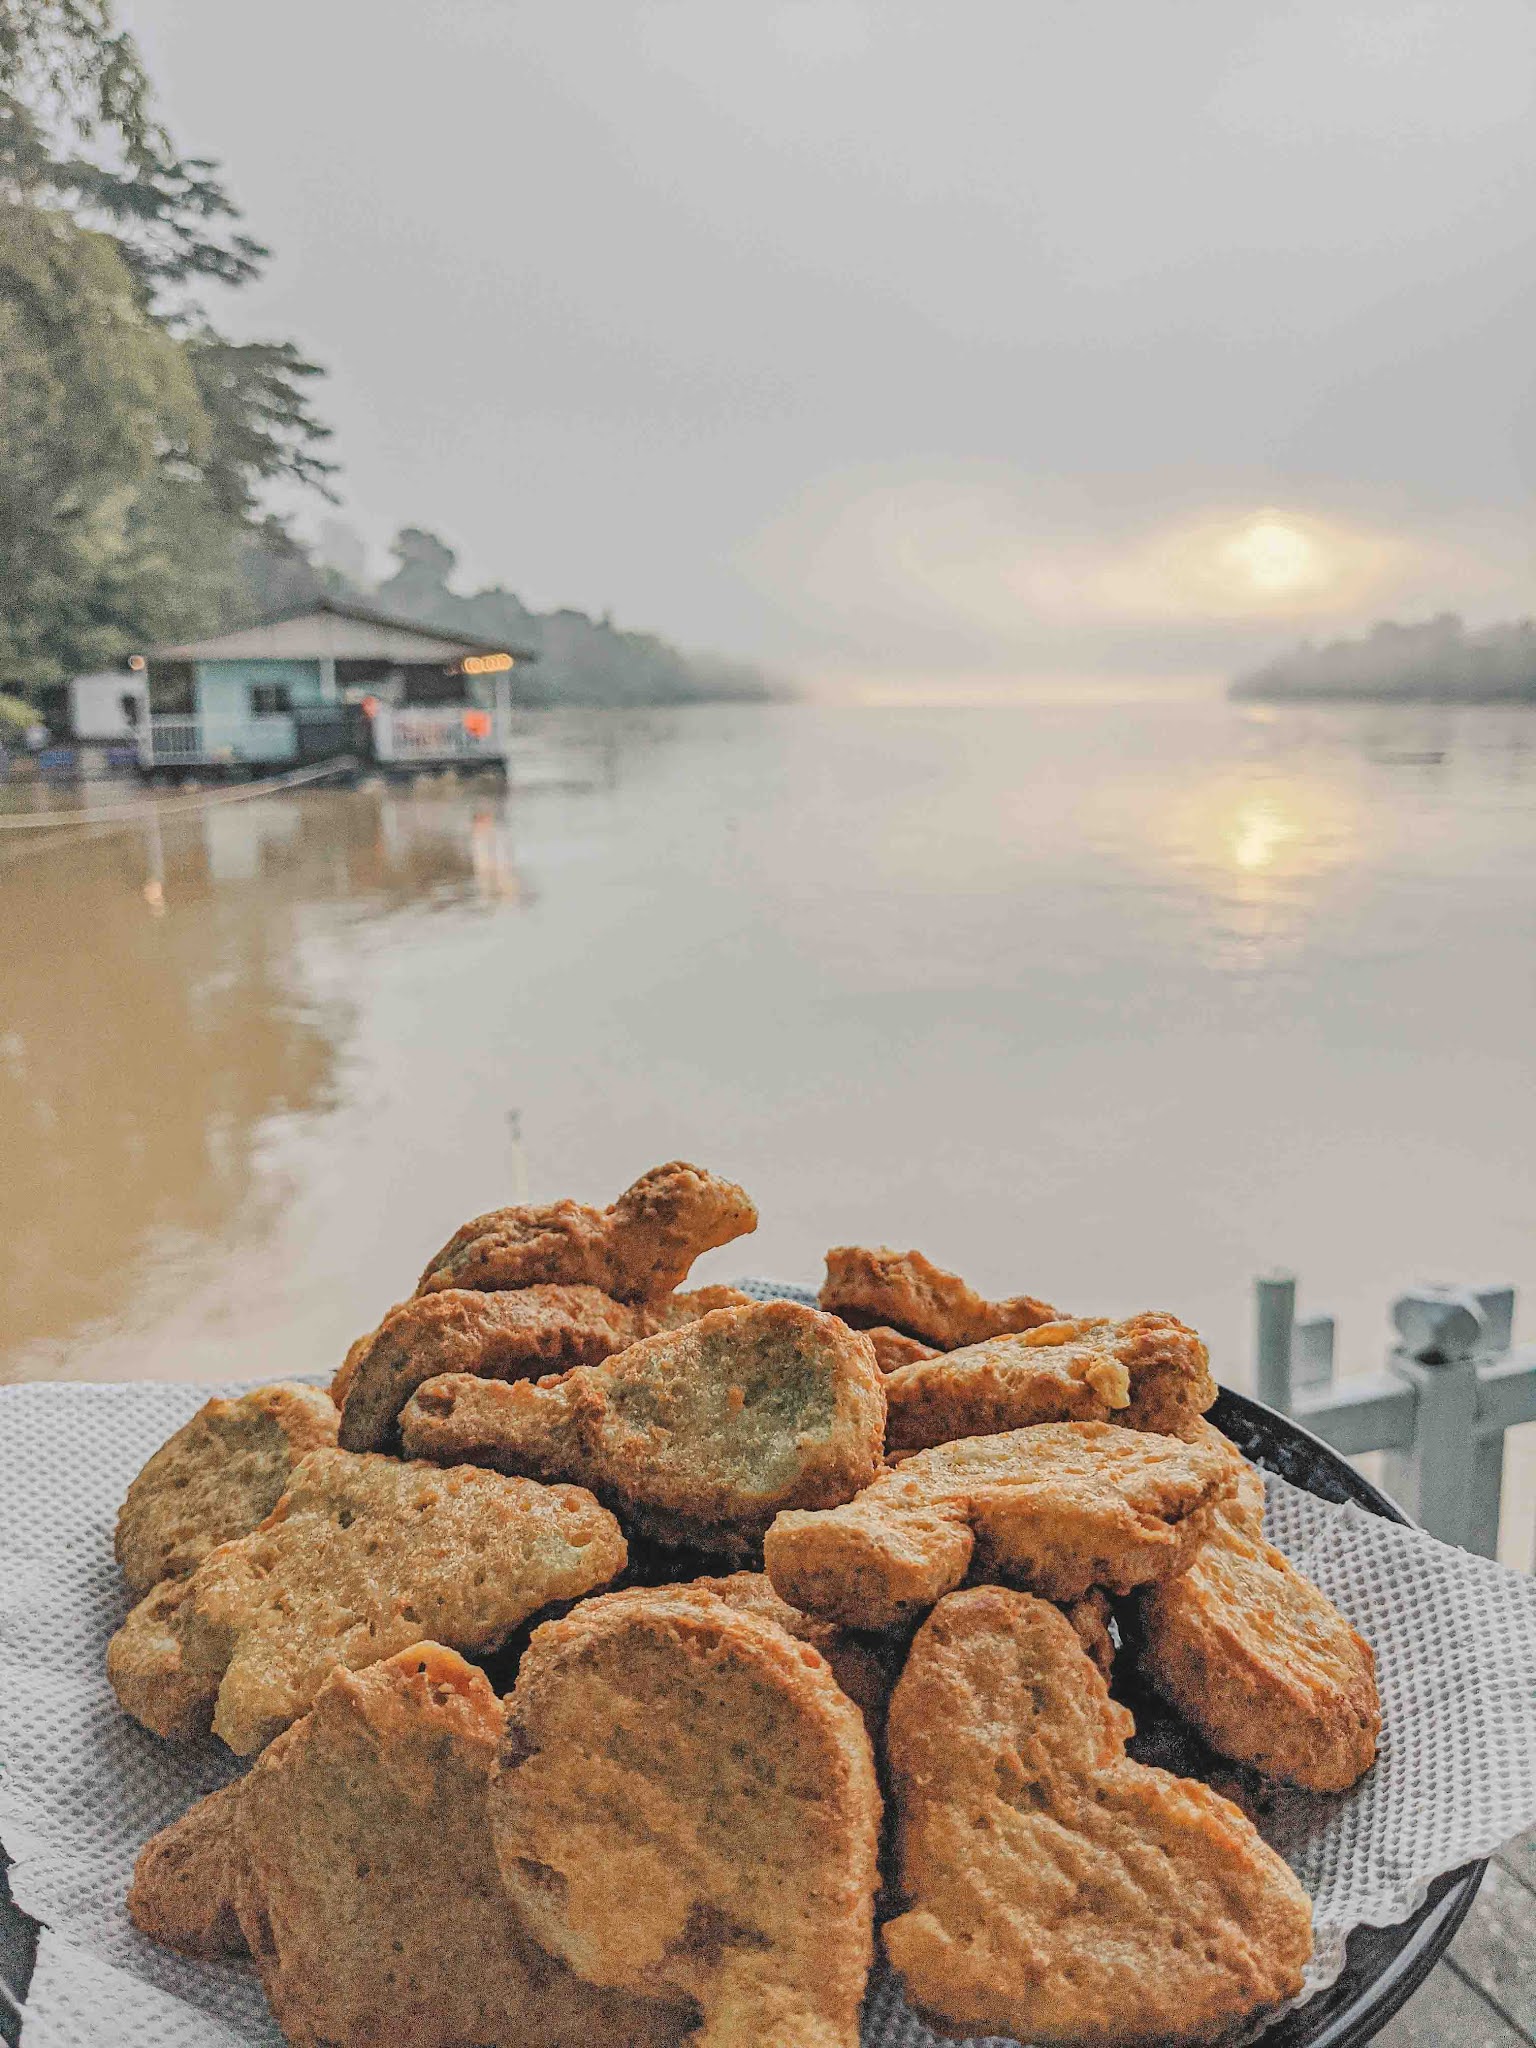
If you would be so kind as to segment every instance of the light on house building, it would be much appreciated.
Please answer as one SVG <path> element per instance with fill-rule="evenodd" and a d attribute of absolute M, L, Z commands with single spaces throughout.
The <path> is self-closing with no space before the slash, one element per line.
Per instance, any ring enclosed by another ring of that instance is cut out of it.
<path fill-rule="evenodd" d="M 462 663 L 463 672 L 467 675 L 479 675 L 503 672 L 513 667 L 513 656 L 504 652 L 465 657 Z"/>

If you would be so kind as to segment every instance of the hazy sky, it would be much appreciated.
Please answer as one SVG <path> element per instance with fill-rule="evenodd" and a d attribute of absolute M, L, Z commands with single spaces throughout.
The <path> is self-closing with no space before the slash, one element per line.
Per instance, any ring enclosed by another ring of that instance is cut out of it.
<path fill-rule="evenodd" d="M 397 525 L 429 525 L 456 547 L 469 582 L 503 581 L 536 606 L 568 603 L 818 676 L 1225 671 L 1300 635 L 1450 605 L 1480 619 L 1536 608 L 1536 13 L 1527 0 L 1274 0 L 926 0 L 370 0 L 266 0 L 261 8 L 124 0 L 181 146 L 215 156 L 275 262 L 225 313 L 241 331 L 292 335 L 324 364 L 346 510 L 381 571 Z"/>

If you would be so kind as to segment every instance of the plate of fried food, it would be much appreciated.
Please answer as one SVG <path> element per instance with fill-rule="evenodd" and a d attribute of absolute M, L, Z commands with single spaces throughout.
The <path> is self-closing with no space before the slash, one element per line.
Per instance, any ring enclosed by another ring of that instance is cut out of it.
<path fill-rule="evenodd" d="M 429 1259 L 414 1292 L 353 1346 L 328 1389 L 291 1381 L 208 1402 L 144 1465 L 117 1516 L 116 1559 L 134 1604 L 109 1645 L 106 1670 L 121 1710 L 166 1745 L 216 1740 L 247 1767 L 143 1846 L 126 1905 L 140 1933 L 186 1957 L 250 1960 L 286 2040 L 305 2048 L 842 2048 L 956 2038 L 1111 2047 L 1363 2041 L 1428 1970 L 1476 1890 L 1477 1866 L 1450 1874 L 1402 1925 L 1363 1929 L 1330 1988 L 1298 2006 L 1315 1940 L 1309 1895 L 1258 1826 L 1272 1797 L 1342 1800 L 1373 1770 L 1382 1718 L 1372 1648 L 1266 1536 L 1263 1466 L 1400 1521 L 1391 1504 L 1291 1422 L 1216 1386 L 1202 1340 L 1172 1314 L 1072 1317 L 1029 1295 L 990 1301 L 916 1252 L 836 1247 L 819 1295 L 683 1285 L 695 1258 L 751 1231 L 757 1214 L 740 1187 L 676 1162 L 649 1172 L 604 1210 L 569 1201 L 478 1215 Z"/>

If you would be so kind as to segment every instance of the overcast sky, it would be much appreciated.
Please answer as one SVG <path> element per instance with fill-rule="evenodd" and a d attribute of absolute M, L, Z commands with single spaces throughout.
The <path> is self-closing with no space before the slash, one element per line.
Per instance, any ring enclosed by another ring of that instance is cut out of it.
<path fill-rule="evenodd" d="M 220 311 L 241 332 L 292 336 L 325 365 L 345 512 L 382 572 L 394 528 L 421 523 L 456 547 L 466 584 L 501 580 L 539 608 L 565 602 L 820 678 L 1226 671 L 1299 636 L 1451 605 L 1480 620 L 1536 608 L 1536 11 L 1527 0 L 1178 0 L 604 0 L 265 0 L 261 8 L 124 0 L 180 146 L 214 156 L 274 260 L 265 280 Z"/>

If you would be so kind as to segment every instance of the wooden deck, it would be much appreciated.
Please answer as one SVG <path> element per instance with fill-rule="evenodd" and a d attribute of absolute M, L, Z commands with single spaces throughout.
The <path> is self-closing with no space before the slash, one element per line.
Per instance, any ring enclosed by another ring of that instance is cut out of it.
<path fill-rule="evenodd" d="M 1381 2048 L 1536 2048 L 1536 1830 L 1517 1840 L 1490 1865 L 1477 1898 L 1447 1956 L 1420 1990 L 1376 2038 Z"/>

